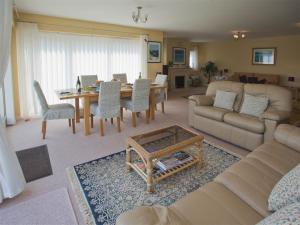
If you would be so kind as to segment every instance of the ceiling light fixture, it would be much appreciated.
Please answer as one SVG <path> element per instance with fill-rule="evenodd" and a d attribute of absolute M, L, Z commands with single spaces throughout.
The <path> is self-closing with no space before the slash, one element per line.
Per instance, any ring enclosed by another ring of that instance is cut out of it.
<path fill-rule="evenodd" d="M 132 17 L 134 22 L 137 23 L 146 23 L 148 19 L 148 15 L 146 14 L 143 16 L 141 12 L 142 8 L 143 7 L 139 6 L 137 8 L 137 13 L 135 12 L 132 13 Z"/>
<path fill-rule="evenodd" d="M 246 38 L 246 34 L 243 32 L 234 32 L 233 35 L 233 37 L 235 40 L 244 39 Z"/>

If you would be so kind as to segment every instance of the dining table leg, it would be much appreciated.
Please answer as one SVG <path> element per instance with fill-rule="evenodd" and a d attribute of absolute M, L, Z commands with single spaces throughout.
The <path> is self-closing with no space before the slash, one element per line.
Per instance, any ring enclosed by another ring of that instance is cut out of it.
<path fill-rule="evenodd" d="M 75 111 L 76 123 L 80 123 L 80 111 L 79 102 L 79 98 L 75 98 Z"/>
<path fill-rule="evenodd" d="M 155 118 L 155 107 L 156 103 L 155 96 L 155 89 L 152 89 L 150 92 L 150 114 L 151 120 L 154 120 Z"/>
<path fill-rule="evenodd" d="M 90 100 L 89 96 L 85 96 L 84 99 L 84 132 L 86 136 L 90 134 L 90 119 L 89 121 L 90 113 Z"/>

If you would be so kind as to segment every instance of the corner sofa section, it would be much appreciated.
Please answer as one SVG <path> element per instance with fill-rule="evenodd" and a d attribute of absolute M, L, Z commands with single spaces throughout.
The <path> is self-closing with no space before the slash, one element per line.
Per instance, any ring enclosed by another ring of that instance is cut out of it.
<path fill-rule="evenodd" d="M 275 129 L 278 124 L 286 122 L 289 118 L 292 106 L 292 96 L 290 91 L 282 87 L 272 85 L 256 84 L 246 84 L 229 81 L 218 81 L 209 84 L 206 95 L 194 95 L 189 97 L 189 114 L 188 112 L 189 125 L 195 128 L 234 144 L 249 150 L 253 150 L 262 144 L 272 140 Z M 267 96 L 269 99 L 269 105 L 267 109 L 260 118 L 254 117 L 239 113 L 243 100 L 244 93 L 245 94 L 256 96 Z M 235 92 L 237 96 L 234 103 L 233 111 L 217 108 L 213 106 L 214 100 L 217 90 Z"/>
<path fill-rule="evenodd" d="M 147 207 L 138 207 L 119 216 L 117 220 L 117 225 L 220 225 L 254 225 L 271 214 L 267 206 L 268 198 L 274 186 L 283 176 L 300 163 L 300 128 L 295 127 L 286 124 L 278 125 L 274 135 L 275 139 L 260 146 L 247 156 L 227 169 L 223 173 L 216 177 L 214 181 L 207 184 L 197 190 L 192 192 L 168 207 L 159 206 Z"/>

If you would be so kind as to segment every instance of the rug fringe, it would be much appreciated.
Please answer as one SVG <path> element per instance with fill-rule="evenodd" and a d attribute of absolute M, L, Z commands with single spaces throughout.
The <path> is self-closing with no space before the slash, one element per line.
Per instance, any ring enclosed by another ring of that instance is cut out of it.
<path fill-rule="evenodd" d="M 95 219 L 90 208 L 86 199 L 84 196 L 84 193 L 80 184 L 77 176 L 75 171 L 73 167 L 70 167 L 66 169 L 66 170 L 69 181 L 70 181 L 72 190 L 75 196 L 76 201 L 79 206 L 80 212 L 82 213 L 83 217 L 83 219 L 86 225 L 96 225 Z"/>

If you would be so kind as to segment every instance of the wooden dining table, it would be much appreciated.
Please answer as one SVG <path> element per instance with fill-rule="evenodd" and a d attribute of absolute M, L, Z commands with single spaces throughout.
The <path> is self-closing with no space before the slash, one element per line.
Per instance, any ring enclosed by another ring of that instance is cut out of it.
<path fill-rule="evenodd" d="M 80 109 L 79 102 L 81 98 L 83 101 L 83 111 L 84 127 L 84 131 L 85 135 L 89 135 L 90 133 L 90 106 L 91 102 L 97 101 L 99 96 L 99 92 L 91 91 L 83 91 L 79 93 L 74 89 L 68 89 L 64 90 L 56 90 L 55 92 L 57 96 L 60 100 L 67 100 L 74 99 L 75 101 L 75 115 L 76 123 L 80 123 Z M 162 89 L 166 89 L 166 86 L 153 84 L 150 87 L 149 104 L 150 112 L 150 116 L 151 120 L 155 120 L 155 116 L 156 100 L 155 95 L 157 91 Z M 133 91 L 132 87 L 128 86 L 123 86 L 121 87 L 120 96 L 122 98 L 131 97 Z"/>

